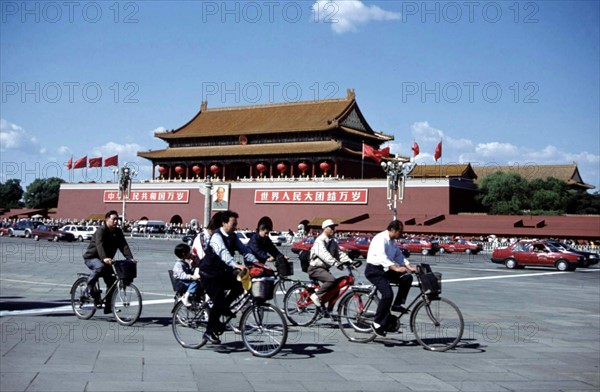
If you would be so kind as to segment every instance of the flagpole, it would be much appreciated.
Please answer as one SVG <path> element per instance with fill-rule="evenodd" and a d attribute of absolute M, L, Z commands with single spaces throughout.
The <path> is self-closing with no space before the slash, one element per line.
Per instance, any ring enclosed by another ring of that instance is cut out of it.
<path fill-rule="evenodd" d="M 362 152 L 361 169 L 361 179 L 364 179 L 364 139 L 362 142 L 362 149 L 361 154 Z"/>

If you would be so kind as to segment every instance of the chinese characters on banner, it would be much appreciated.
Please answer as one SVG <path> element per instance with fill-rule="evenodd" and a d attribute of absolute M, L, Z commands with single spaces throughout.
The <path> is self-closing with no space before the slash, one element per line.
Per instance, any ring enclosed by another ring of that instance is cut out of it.
<path fill-rule="evenodd" d="M 130 198 L 126 201 L 129 203 L 189 203 L 189 190 L 157 190 L 159 191 L 151 190 L 136 190 L 130 192 Z M 112 191 L 104 190 L 104 203 L 117 202 L 121 202 L 118 197 L 119 191 Z"/>
<path fill-rule="evenodd" d="M 264 190 L 256 190 L 254 200 L 255 204 L 266 203 L 277 204 L 281 203 L 302 204 L 367 204 L 368 196 L 368 189 L 311 189 L 293 190 L 277 189 L 273 190 L 269 189 Z"/>

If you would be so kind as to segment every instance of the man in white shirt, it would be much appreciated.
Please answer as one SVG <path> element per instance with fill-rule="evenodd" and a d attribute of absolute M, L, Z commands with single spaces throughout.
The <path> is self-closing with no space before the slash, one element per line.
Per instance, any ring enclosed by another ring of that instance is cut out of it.
<path fill-rule="evenodd" d="M 403 313 L 407 310 L 401 305 L 404 304 L 412 283 L 412 275 L 408 272 L 417 272 L 416 268 L 410 265 L 404 257 L 400 248 L 394 242 L 401 237 L 403 229 L 402 222 L 395 220 L 388 225 L 386 230 L 379 233 L 372 239 L 367 256 L 367 265 L 365 271 L 365 277 L 376 286 L 381 295 L 372 327 L 373 331 L 379 336 L 385 336 L 390 314 L 390 310 Z M 393 302 L 393 291 L 390 283 L 399 284 L 398 292 L 395 300 Z"/>

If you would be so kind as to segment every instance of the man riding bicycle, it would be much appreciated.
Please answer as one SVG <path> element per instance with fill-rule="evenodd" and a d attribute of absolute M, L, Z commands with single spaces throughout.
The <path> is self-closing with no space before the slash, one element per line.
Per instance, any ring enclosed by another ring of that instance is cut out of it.
<path fill-rule="evenodd" d="M 372 328 L 377 336 L 386 336 L 386 330 L 391 320 L 390 307 L 392 311 L 404 313 L 406 309 L 402 306 L 405 302 L 411 286 L 413 278 L 409 272 L 414 272 L 418 271 L 405 260 L 401 250 L 394 242 L 402 236 L 403 225 L 398 219 L 389 223 L 387 229 L 374 236 L 370 244 L 367 256 L 367 265 L 365 271 L 365 277 L 374 285 L 381 294 L 380 302 L 377 308 Z M 398 284 L 398 292 L 392 306 L 393 294 L 391 283 Z"/>
<path fill-rule="evenodd" d="M 95 290 L 96 281 L 102 276 L 108 290 L 114 284 L 115 279 L 111 265 L 114 263 L 114 257 L 118 249 L 128 259 L 136 262 L 121 229 L 117 226 L 119 219 L 117 211 L 111 210 L 105 214 L 105 220 L 103 225 L 97 229 L 93 236 L 87 249 L 83 256 L 86 266 L 92 271 L 89 275 L 87 281 L 88 293 L 94 300 L 96 305 L 99 306 L 101 302 L 101 293 Z M 106 296 L 106 303 L 104 309 L 104 314 L 112 313 L 111 306 L 112 292 L 108 292 Z"/>
<path fill-rule="evenodd" d="M 232 211 L 228 210 L 222 212 L 218 217 L 221 225 L 212 235 L 204 257 L 199 267 L 202 281 L 202 286 L 214 304 L 209 311 L 207 327 L 202 338 L 214 344 L 219 344 L 220 340 L 216 334 L 224 328 L 220 321 L 221 315 L 232 316 L 229 308 L 232 302 L 243 293 L 243 287 L 234 275 L 234 270 L 244 271 L 246 267 L 236 262 L 234 258 L 235 250 L 243 255 L 246 262 L 252 263 L 257 261 L 248 248 L 241 243 L 235 232 L 239 215 Z M 228 289 L 229 293 L 225 294 Z"/>
<path fill-rule="evenodd" d="M 336 240 L 334 238 L 336 224 L 332 219 L 327 219 L 322 224 L 323 233 L 316 238 L 310 253 L 310 265 L 307 271 L 310 278 L 321 282 L 320 288 L 316 292 L 311 294 L 310 298 L 317 307 L 319 307 L 322 313 L 327 316 L 332 309 L 323 309 L 320 300 L 327 291 L 332 288 L 335 283 L 336 279 L 329 271 L 332 266 L 337 266 L 347 263 L 352 263 L 352 261 L 345 253 L 340 250 Z"/>

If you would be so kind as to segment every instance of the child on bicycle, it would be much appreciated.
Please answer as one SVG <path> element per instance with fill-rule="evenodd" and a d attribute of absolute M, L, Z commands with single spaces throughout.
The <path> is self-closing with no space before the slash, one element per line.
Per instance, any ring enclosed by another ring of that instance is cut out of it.
<path fill-rule="evenodd" d="M 307 271 L 310 278 L 321 282 L 320 288 L 315 293 L 311 294 L 311 299 L 316 306 L 320 308 L 326 318 L 332 309 L 323 309 L 320 299 L 327 291 L 332 288 L 335 283 L 336 279 L 329 271 L 332 266 L 339 266 L 346 263 L 352 263 L 352 261 L 345 253 L 340 250 L 336 240 L 334 238 L 336 224 L 332 219 L 327 219 L 322 224 L 323 233 L 316 238 L 310 253 L 310 265 Z"/>
<path fill-rule="evenodd" d="M 418 271 L 405 260 L 401 250 L 394 241 L 399 239 L 403 230 L 403 224 L 397 220 L 390 222 L 387 228 L 373 237 L 367 255 L 367 265 L 365 271 L 365 276 L 377 289 L 382 294 L 376 312 L 372 328 L 375 334 L 382 337 L 386 335 L 386 331 L 391 319 L 390 314 L 390 309 L 396 312 L 406 313 L 406 309 L 402 306 L 405 302 L 413 280 L 410 272 Z M 391 283 L 399 284 L 398 292 L 394 301 Z"/>
<path fill-rule="evenodd" d="M 177 291 L 187 288 L 186 292 L 181 298 L 181 300 L 186 307 L 190 307 L 191 305 L 189 298 L 194 295 L 198 288 L 198 281 L 200 277 L 198 269 L 193 270 L 192 265 L 192 256 L 191 249 L 187 244 L 181 243 L 176 246 L 174 252 L 178 258 L 173 268 L 173 275 L 177 282 Z"/>

